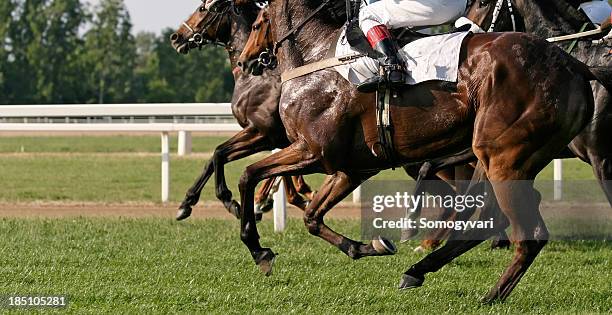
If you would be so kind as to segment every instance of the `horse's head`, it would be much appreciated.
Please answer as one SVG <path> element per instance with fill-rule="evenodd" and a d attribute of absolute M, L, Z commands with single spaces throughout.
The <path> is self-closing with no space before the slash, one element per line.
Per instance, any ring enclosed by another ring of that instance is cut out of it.
<path fill-rule="evenodd" d="M 274 49 L 275 43 L 270 16 L 267 7 L 261 10 L 252 26 L 251 32 L 247 42 L 238 60 L 238 66 L 241 67 L 243 72 L 249 72 L 255 75 L 260 75 L 263 71 L 264 68 L 274 69 L 277 65 L 277 62 Z"/>
<path fill-rule="evenodd" d="M 519 19 L 513 0 L 474 0 L 467 10 L 466 17 L 481 28 L 489 32 L 496 31 L 517 31 Z"/>
<path fill-rule="evenodd" d="M 207 10 L 207 2 L 203 2 L 189 18 L 183 22 L 177 31 L 171 35 L 170 40 L 176 51 L 183 54 L 187 54 L 189 50 L 200 47 L 208 43 L 216 43 L 224 45 L 231 40 L 231 23 L 229 15 L 230 7 L 229 2 L 222 2 L 228 5 L 217 5 L 214 10 Z"/>

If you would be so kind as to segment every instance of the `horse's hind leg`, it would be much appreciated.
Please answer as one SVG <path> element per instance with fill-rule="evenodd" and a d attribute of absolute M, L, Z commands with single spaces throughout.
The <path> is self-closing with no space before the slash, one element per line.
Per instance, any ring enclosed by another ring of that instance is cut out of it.
<path fill-rule="evenodd" d="M 293 183 L 298 193 L 309 199 L 307 200 L 312 200 L 314 196 L 314 193 L 311 188 L 305 181 L 303 175 L 298 175 L 300 176 L 292 176 Z"/>
<path fill-rule="evenodd" d="M 256 215 L 260 215 L 271 210 L 273 206 L 273 190 L 277 180 L 277 176 L 264 180 L 256 194 L 254 199 L 255 205 L 255 209 Z"/>
<path fill-rule="evenodd" d="M 374 240 L 370 243 L 366 244 L 352 240 L 334 231 L 324 223 L 324 217 L 326 213 L 347 196 L 368 177 L 354 176 L 350 176 L 340 171 L 335 174 L 327 177 L 320 189 L 317 193 L 304 214 L 304 222 L 310 233 L 323 239 L 335 246 L 351 258 L 356 259 L 367 256 L 377 256 L 394 254 L 396 250 L 394 245 L 389 241 L 384 239 Z"/>
<path fill-rule="evenodd" d="M 425 274 L 437 271 L 450 262 L 481 243 L 498 231 L 506 228 L 508 224 L 507 220 L 501 214 L 493 198 L 487 198 L 485 206 L 482 210 L 479 220 L 483 221 L 493 217 L 494 227 L 486 230 L 471 230 L 460 236 L 451 237 L 442 247 L 432 252 L 415 264 L 410 267 L 403 275 L 399 286 L 400 289 L 408 289 L 418 287 L 422 285 L 425 279 Z M 453 231 L 455 234 L 461 232 Z"/>
<path fill-rule="evenodd" d="M 513 290 L 548 240 L 548 232 L 543 220 L 539 212 L 539 201 L 538 194 L 533 187 L 533 181 L 522 181 L 516 182 L 506 181 L 493 182 L 493 187 L 501 209 L 510 221 L 512 228 L 512 239 L 515 240 L 515 255 L 510 265 L 506 270 L 497 283 L 484 298 L 482 302 L 489 303 L 499 300 L 502 301 L 506 299 Z"/>
<path fill-rule="evenodd" d="M 299 208 L 303 211 L 305 211 L 308 201 L 301 196 L 298 191 L 295 185 L 293 180 L 294 176 L 283 176 L 283 182 L 285 187 L 285 191 L 287 198 L 288 203 L 295 206 Z"/>
<path fill-rule="evenodd" d="M 591 156 L 590 159 L 594 173 L 600 184 L 603 190 L 610 205 L 612 205 L 612 162 L 611 158 L 595 156 Z"/>

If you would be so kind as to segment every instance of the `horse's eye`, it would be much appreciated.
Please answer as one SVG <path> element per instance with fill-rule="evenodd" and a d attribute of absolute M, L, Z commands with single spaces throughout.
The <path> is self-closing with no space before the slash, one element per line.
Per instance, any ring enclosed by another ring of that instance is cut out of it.
<path fill-rule="evenodd" d="M 201 7 L 200 5 L 199 12 L 205 12 L 206 10 L 205 6 L 203 4 Z"/>
<path fill-rule="evenodd" d="M 490 0 L 480 0 L 480 7 L 488 6 L 490 2 Z"/>
<path fill-rule="evenodd" d="M 255 30 L 259 30 L 260 28 L 260 24 L 255 24 L 257 25 L 253 25 L 252 29 Z"/>

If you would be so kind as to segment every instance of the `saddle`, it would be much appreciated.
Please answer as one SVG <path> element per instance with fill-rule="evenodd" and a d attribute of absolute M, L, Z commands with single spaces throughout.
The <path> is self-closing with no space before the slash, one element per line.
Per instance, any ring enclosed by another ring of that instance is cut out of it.
<path fill-rule="evenodd" d="M 376 156 L 380 156 L 385 159 L 393 166 L 396 160 L 393 142 L 393 127 L 392 120 L 390 116 L 390 98 L 394 94 L 390 87 L 384 85 L 380 85 L 376 93 L 376 115 L 378 140 L 371 149 L 372 153 Z M 383 56 L 373 49 L 367 40 L 366 36 L 358 25 L 358 18 L 359 6 L 351 8 L 353 13 L 346 25 L 346 30 L 345 34 L 347 42 L 358 52 L 363 55 L 375 59 L 381 58 Z M 410 28 L 402 28 L 393 30 L 392 31 L 395 39 L 400 47 L 402 47 L 415 40 L 435 35 L 425 34 Z M 464 32 L 470 30 L 471 25 L 464 25 L 449 32 L 436 35 L 450 34 L 456 32 Z"/>

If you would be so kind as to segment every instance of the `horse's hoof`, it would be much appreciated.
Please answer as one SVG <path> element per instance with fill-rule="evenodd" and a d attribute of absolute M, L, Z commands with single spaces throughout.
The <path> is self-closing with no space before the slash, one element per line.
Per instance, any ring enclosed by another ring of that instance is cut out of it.
<path fill-rule="evenodd" d="M 425 252 L 425 248 L 421 246 L 419 246 L 417 247 L 413 250 L 415 253 L 423 253 Z"/>
<path fill-rule="evenodd" d="M 410 275 L 404 274 L 403 274 L 399 285 L 399 289 L 401 290 L 415 288 L 422 286 L 424 282 L 424 278 L 418 278 Z"/>
<path fill-rule="evenodd" d="M 238 219 L 240 219 L 240 206 L 237 201 L 233 200 L 232 200 L 229 206 L 228 211 Z"/>
<path fill-rule="evenodd" d="M 501 302 L 501 300 L 498 295 L 497 292 L 488 292 L 490 293 L 480 299 L 480 303 L 487 305 L 491 305 L 496 303 Z"/>
<path fill-rule="evenodd" d="M 261 271 L 265 276 L 269 276 L 272 275 L 273 267 L 276 257 L 276 255 L 269 249 L 264 249 L 264 250 L 256 259 L 256 263 L 259 267 Z"/>
<path fill-rule="evenodd" d="M 379 235 L 378 239 L 372 240 L 372 245 L 376 252 L 381 255 L 393 255 L 397 253 L 397 248 L 393 242 Z"/>
<path fill-rule="evenodd" d="M 178 211 L 176 216 L 176 220 L 179 221 L 186 219 L 190 216 L 192 212 L 192 208 L 188 206 L 184 206 L 186 207 L 181 207 Z"/>

